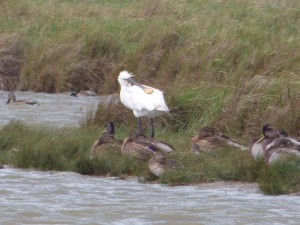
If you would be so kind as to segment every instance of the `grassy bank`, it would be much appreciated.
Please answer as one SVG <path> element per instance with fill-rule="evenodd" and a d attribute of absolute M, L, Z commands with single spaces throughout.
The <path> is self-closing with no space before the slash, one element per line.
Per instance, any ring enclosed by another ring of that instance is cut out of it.
<path fill-rule="evenodd" d="M 276 164 L 272 167 L 267 166 L 264 162 L 257 162 L 253 160 L 249 151 L 241 151 L 233 149 L 225 149 L 218 152 L 196 155 L 190 152 L 190 138 L 183 134 L 175 136 L 166 133 L 161 136 L 162 139 L 171 143 L 176 147 L 177 153 L 168 156 L 182 162 L 185 167 L 183 170 L 173 173 L 166 173 L 159 179 L 153 175 L 149 171 L 147 163 L 145 164 L 123 157 L 120 152 L 113 151 L 96 158 L 90 159 L 90 148 L 101 132 L 101 129 L 93 127 L 85 128 L 54 128 L 38 126 L 39 127 L 27 126 L 17 122 L 12 122 L 0 130 L 0 163 L 12 165 L 21 168 L 32 168 L 42 170 L 72 171 L 87 175 L 118 176 L 122 177 L 129 175 L 139 177 L 140 182 L 159 182 L 163 184 L 174 185 L 183 185 L 196 184 L 200 182 L 227 181 L 258 182 L 262 191 L 267 194 L 286 194 L 300 191 L 300 169 L 299 165 L 300 161 L 295 159 L 291 162 L 287 163 L 280 163 Z M 129 130 L 119 129 L 116 137 L 121 138 L 125 137 Z"/>
<path fill-rule="evenodd" d="M 289 164 L 280 164 L 271 168 L 262 163 L 253 162 L 248 152 L 239 152 L 228 149 L 212 155 L 208 154 L 196 156 L 185 153 L 189 150 L 191 135 L 201 127 L 208 125 L 216 127 L 228 135 L 246 140 L 245 145 L 253 137 L 260 136 L 262 124 L 271 123 L 283 128 L 290 134 L 300 135 L 300 109 L 298 105 L 300 98 L 300 9 L 300 0 L 250 0 L 246 1 L 234 0 L 198 0 L 194 1 L 182 0 L 134 0 L 130 1 L 108 0 L 83 1 L 79 0 L 0 0 L 0 89 L 46 92 L 78 91 L 84 89 L 89 89 L 101 94 L 111 94 L 119 91 L 119 86 L 116 80 L 120 71 L 125 69 L 136 74 L 138 80 L 162 89 L 171 110 L 170 115 L 157 119 L 155 126 L 160 128 L 159 138 L 170 142 L 178 149 L 179 154 L 172 156 L 186 165 L 186 170 L 176 174 L 167 174 L 159 180 L 163 183 L 173 184 L 206 182 L 218 180 L 257 181 L 264 193 L 279 194 L 299 191 L 299 161 Z M 102 126 L 109 121 L 115 121 L 121 139 L 128 135 L 128 128 L 136 123 L 132 113 L 123 106 L 111 104 L 105 107 L 100 105 L 95 117 L 87 117 L 80 128 L 66 128 L 30 127 L 19 124 L 10 124 L 0 131 L 0 146 L 1 162 L 24 168 L 30 167 L 45 170 L 65 170 L 89 174 L 102 175 L 111 174 L 120 176 L 128 174 L 144 177 L 146 181 L 156 179 L 149 172 L 146 166 L 124 158 L 119 154 L 112 153 L 102 158 L 89 160 L 90 147 L 100 133 L 95 125 Z"/>
<path fill-rule="evenodd" d="M 300 120 L 298 104 L 300 93 L 299 83 L 300 37 L 300 2 L 296 0 L 257 0 L 241 1 L 199 0 L 195 1 L 149 0 L 136 1 L 100 0 L 91 1 L 69 0 L 60 1 L 56 0 L 13 0 L 0 2 L 0 65 L 2 88 L 40 91 L 47 92 L 59 92 L 69 90 L 91 89 L 101 94 L 113 93 L 118 91 L 117 77 L 119 72 L 124 69 L 134 72 L 139 80 L 163 88 L 174 118 L 167 118 L 167 122 L 174 131 L 193 129 L 206 125 L 216 125 L 222 130 L 234 135 L 254 135 L 265 122 L 277 124 L 295 135 L 299 135 Z"/>

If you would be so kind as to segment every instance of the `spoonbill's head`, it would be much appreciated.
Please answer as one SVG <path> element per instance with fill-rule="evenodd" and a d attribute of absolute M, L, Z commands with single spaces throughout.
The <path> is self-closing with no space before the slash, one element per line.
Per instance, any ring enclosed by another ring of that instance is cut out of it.
<path fill-rule="evenodd" d="M 130 77 L 134 76 L 134 75 L 126 71 L 122 71 L 122 73 L 121 71 L 118 77 L 118 81 L 121 86 L 126 86 L 131 85 L 135 83 L 137 83 Z"/>
<path fill-rule="evenodd" d="M 121 71 L 118 77 L 118 81 L 121 87 L 129 87 L 135 85 L 141 88 L 144 92 L 148 94 L 152 94 L 154 92 L 153 88 L 142 85 L 137 82 L 132 78 L 134 75 L 126 71 Z"/>

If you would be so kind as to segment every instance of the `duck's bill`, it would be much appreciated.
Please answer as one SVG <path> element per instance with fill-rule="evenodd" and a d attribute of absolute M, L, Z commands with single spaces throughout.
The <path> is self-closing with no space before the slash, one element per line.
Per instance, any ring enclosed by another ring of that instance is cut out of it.
<path fill-rule="evenodd" d="M 144 92 L 148 94 L 152 94 L 154 91 L 154 89 L 149 87 L 147 87 L 143 85 L 140 84 L 133 79 L 132 78 L 128 78 L 127 80 L 130 84 L 135 85 L 141 88 Z"/>
<path fill-rule="evenodd" d="M 262 134 L 262 137 L 256 142 L 259 143 L 265 139 L 265 138 Z"/>

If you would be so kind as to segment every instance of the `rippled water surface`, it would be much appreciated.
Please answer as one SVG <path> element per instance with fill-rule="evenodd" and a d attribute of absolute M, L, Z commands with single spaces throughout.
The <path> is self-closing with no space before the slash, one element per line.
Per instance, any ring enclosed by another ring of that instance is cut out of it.
<path fill-rule="evenodd" d="M 296 196 L 263 196 L 254 186 L 236 185 L 224 185 L 214 184 L 199 186 L 190 186 L 170 187 L 157 184 L 142 184 L 134 180 L 120 180 L 116 178 L 104 178 L 85 176 L 74 173 L 64 172 L 42 172 L 7 168 L 0 170 L 0 197 L 1 201 L 0 216 L 1 224 L 103 224 L 206 224 L 299 224 L 300 218 L 300 199 Z"/>
<path fill-rule="evenodd" d="M 84 176 L 75 173 L 63 172 L 42 172 L 16 169 L 6 166 L 0 172 L 0 225 L 37 224 L 152 224 L 242 224 L 300 224 L 300 196 L 268 196 L 261 194 L 255 185 L 233 184 L 228 185 L 223 183 L 192 186 L 169 187 L 156 184 L 141 184 L 134 179 L 126 180 L 121 180 L 114 178 L 107 178 Z M 87 111 L 95 109 L 100 101 L 106 99 L 101 97 L 82 97 L 74 98 L 58 94 L 50 94 L 23 92 L 16 92 L 17 98 L 37 100 L 41 106 L 17 105 L 5 105 L 8 92 L 0 91 L 0 126 L 6 124 L 12 119 L 22 120 L 27 123 L 52 125 L 57 126 L 77 126 Z"/>
<path fill-rule="evenodd" d="M 103 102 L 107 101 L 110 97 L 93 96 L 83 97 L 84 96 L 76 97 L 71 97 L 66 95 L 60 94 L 33 93 L 31 92 L 15 92 L 17 100 L 34 100 L 38 102 L 40 106 L 22 105 L 6 104 L 8 92 L 0 91 L 0 126 L 6 124 L 11 120 L 14 119 L 23 121 L 27 123 L 36 124 L 50 125 L 57 126 L 78 126 L 87 112 L 92 112 L 96 110 L 99 102 Z"/>

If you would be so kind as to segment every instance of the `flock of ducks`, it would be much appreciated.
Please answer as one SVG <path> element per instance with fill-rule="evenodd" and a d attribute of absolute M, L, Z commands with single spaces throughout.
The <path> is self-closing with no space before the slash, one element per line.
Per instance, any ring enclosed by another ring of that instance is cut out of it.
<path fill-rule="evenodd" d="M 122 144 L 118 139 L 120 150 L 122 154 L 131 157 L 144 161 L 149 160 L 149 169 L 155 175 L 160 176 L 167 170 L 182 168 L 182 164 L 166 157 L 164 153 L 174 151 L 174 148 L 169 144 L 154 139 L 154 117 L 170 112 L 164 100 L 163 92 L 155 88 L 145 85 L 139 83 L 133 79 L 133 74 L 127 71 L 121 71 L 118 77 L 118 81 L 120 85 L 120 100 L 126 107 L 132 110 L 134 115 L 138 121 L 138 130 L 136 134 L 126 138 Z M 264 158 L 270 165 L 282 158 L 291 155 L 300 156 L 300 142 L 295 138 L 289 137 L 286 132 L 271 125 L 265 125 L 263 128 L 263 137 L 257 140 L 250 146 L 252 154 L 255 159 Z M 205 152 L 222 148 L 226 146 L 234 147 L 243 151 L 249 149 L 227 136 L 221 133 L 217 133 L 214 128 L 208 127 L 204 127 L 191 139 L 192 151 L 198 154 Z M 141 117 L 146 117 L 150 118 L 151 126 L 151 134 L 149 139 L 145 137 L 141 121 Z M 109 131 L 113 129 L 107 129 L 103 135 L 109 134 L 112 139 L 115 134 Z M 102 145 L 106 145 L 101 141 L 96 144 L 98 148 Z M 113 123 L 110 123 L 109 127 L 113 127 Z M 95 144 L 92 149 L 92 155 L 94 151 Z M 102 135 L 99 140 L 103 140 Z"/>
<path fill-rule="evenodd" d="M 163 92 L 155 88 L 136 82 L 133 78 L 134 75 L 126 71 L 121 71 L 118 77 L 118 81 L 120 85 L 120 100 L 127 108 L 131 109 L 138 122 L 138 129 L 136 133 L 128 137 L 123 141 L 115 138 L 115 128 L 112 122 L 108 123 L 106 129 L 92 147 L 91 152 L 91 158 L 109 150 L 114 149 L 121 152 L 123 156 L 134 158 L 144 162 L 148 162 L 150 171 L 154 174 L 159 177 L 167 170 L 171 170 L 183 168 L 182 164 L 172 159 L 166 157 L 166 153 L 175 151 L 173 146 L 165 142 L 154 139 L 155 134 L 154 127 L 154 117 L 170 112 L 164 99 Z M 252 143 L 250 147 L 253 158 L 257 160 L 261 158 L 265 159 L 267 163 L 271 165 L 280 159 L 290 156 L 300 156 L 300 140 L 289 136 L 284 130 L 279 129 L 272 125 L 265 125 L 262 130 L 263 136 Z M 220 149 L 226 146 L 234 147 L 243 151 L 249 149 L 236 141 L 210 127 L 203 127 L 191 140 L 191 150 L 197 154 L 204 152 Z M 17 100 L 13 92 L 9 92 L 6 104 L 22 104 L 37 105 L 36 101 Z M 141 121 L 141 117 L 150 117 L 151 131 L 150 139 L 145 136 Z M 72 92 L 66 94 L 74 97 L 79 96 L 90 96 L 95 93 L 81 91 L 80 93 Z"/>
<path fill-rule="evenodd" d="M 281 159 L 286 159 L 287 157 L 296 156 L 300 157 L 300 142 L 297 138 L 291 137 L 283 130 L 281 130 L 272 125 L 264 125 L 262 131 L 263 134 L 261 138 L 254 140 L 250 147 L 244 146 L 227 136 L 221 133 L 217 133 L 214 128 L 208 127 L 202 128 L 196 135 L 191 138 L 191 152 L 198 154 L 222 149 L 225 147 L 233 147 L 242 151 L 251 150 L 252 155 L 255 160 L 264 160 L 270 165 Z M 175 152 L 175 148 L 171 145 L 165 142 L 157 140 L 153 138 L 148 138 L 141 134 L 137 133 L 126 138 L 122 141 L 115 138 L 115 130 L 113 122 L 108 122 L 106 129 L 92 147 L 91 152 L 91 157 L 96 157 L 112 149 L 120 152 L 123 156 L 128 157 L 147 163 L 150 171 L 155 175 L 159 177 L 166 171 L 172 171 L 184 168 L 184 165 L 166 156 L 170 152 Z"/>
<path fill-rule="evenodd" d="M 103 132 L 99 139 L 95 142 L 91 149 L 91 159 L 109 151 L 107 150 L 113 151 L 115 150 L 121 152 L 122 156 L 138 160 L 142 162 L 148 162 L 149 168 L 151 172 L 157 176 L 161 176 L 166 170 L 172 170 L 176 169 L 183 168 L 182 164 L 176 161 L 165 156 L 166 153 L 174 152 L 175 150 L 173 146 L 163 141 L 160 141 L 153 138 L 148 138 L 142 134 L 138 133 L 132 135 L 124 139 L 124 141 L 115 138 L 115 130 L 113 122 L 109 122 L 106 128 Z"/>

